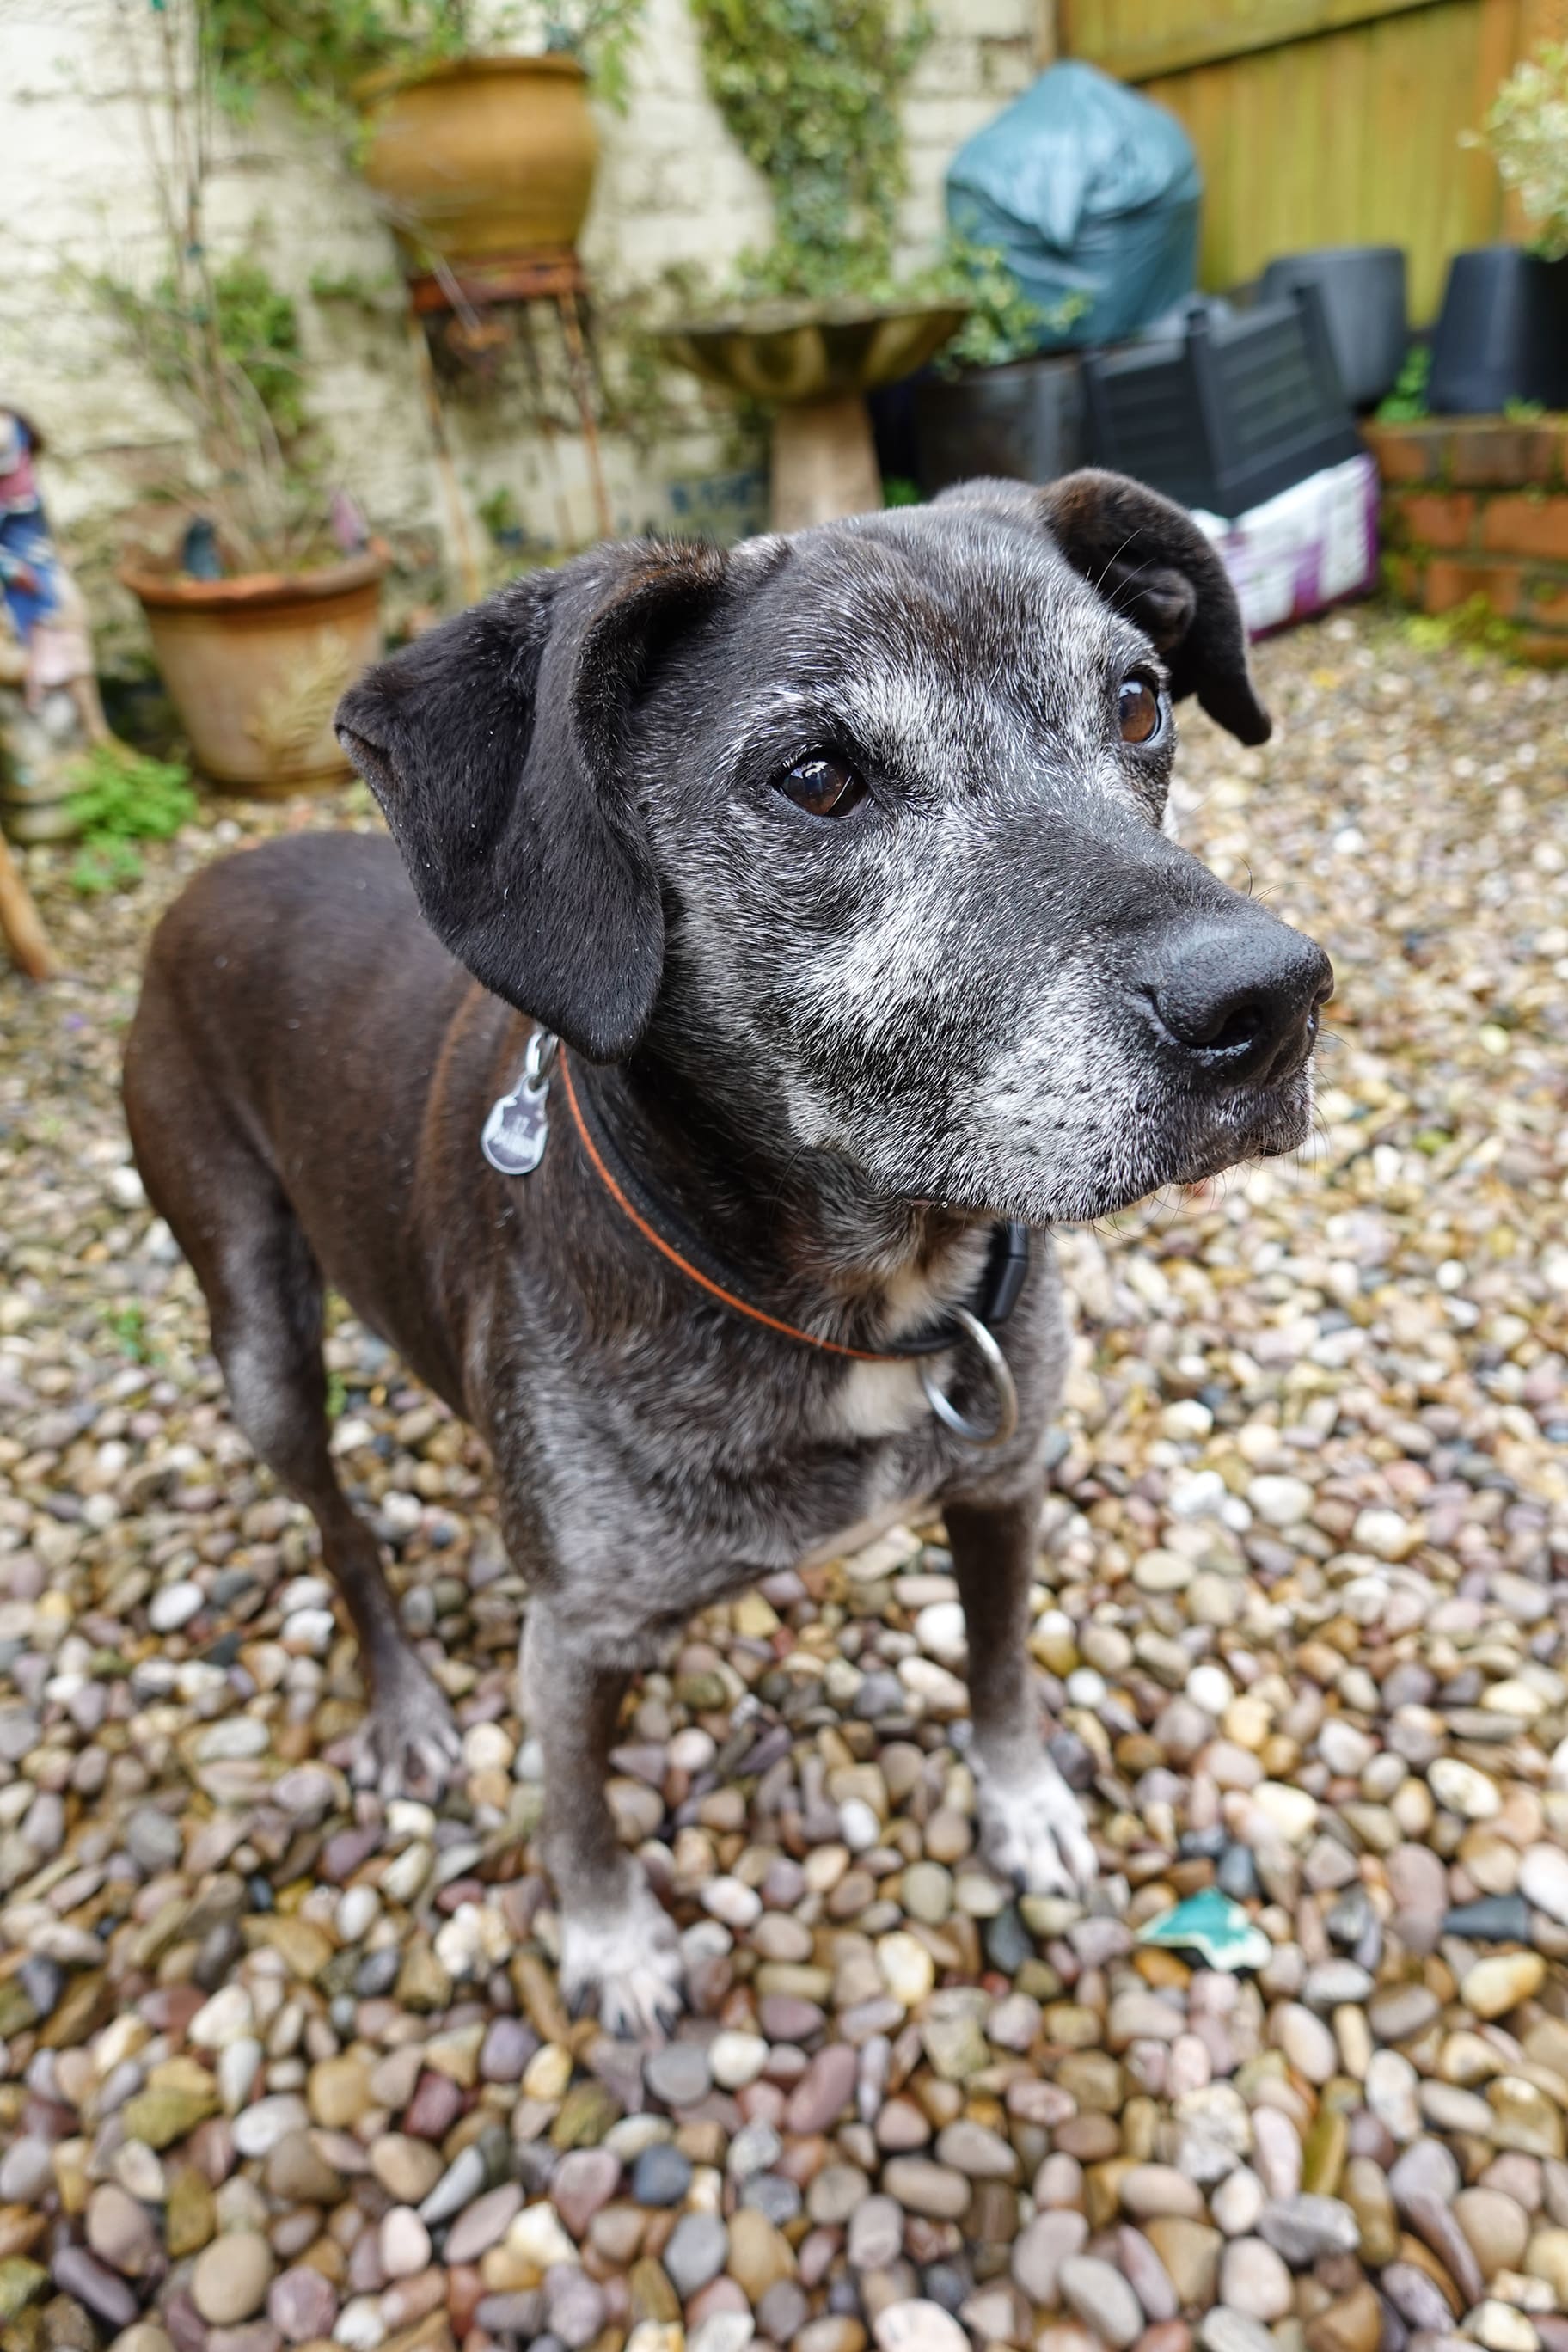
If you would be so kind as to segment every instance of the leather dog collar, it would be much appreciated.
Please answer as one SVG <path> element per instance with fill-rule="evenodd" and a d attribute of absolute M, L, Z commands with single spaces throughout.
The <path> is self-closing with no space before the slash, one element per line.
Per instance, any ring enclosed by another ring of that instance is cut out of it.
<path fill-rule="evenodd" d="M 502 1174 L 526 1174 L 539 1164 L 548 1138 L 544 1102 L 552 1061 L 558 1061 L 566 1105 L 588 1163 L 616 1207 L 645 1241 L 686 1278 L 731 1313 L 805 1347 L 858 1362 L 893 1364 L 946 1353 L 967 1343 L 976 1350 L 998 1393 L 996 1425 L 982 1431 L 962 1415 L 922 1369 L 922 1385 L 933 1410 L 955 1433 L 981 1445 L 1001 1444 L 1016 1424 L 1016 1402 L 1010 1371 L 993 1335 L 1013 1310 L 1029 1270 L 1029 1228 L 1015 1221 L 994 1227 L 985 1265 L 973 1305 L 956 1308 L 939 1323 L 884 1351 L 856 1348 L 795 1326 L 747 1301 L 739 1276 L 648 1190 L 620 1153 L 581 1073 L 574 1073 L 567 1049 L 548 1032 L 537 1031 L 530 1041 L 524 1071 L 517 1087 L 493 1106 L 480 1140 L 486 1157 Z"/>

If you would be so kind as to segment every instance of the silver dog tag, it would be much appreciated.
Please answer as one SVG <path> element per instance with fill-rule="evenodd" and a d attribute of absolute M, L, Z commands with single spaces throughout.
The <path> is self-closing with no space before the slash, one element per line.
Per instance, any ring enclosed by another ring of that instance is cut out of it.
<path fill-rule="evenodd" d="M 490 1165 L 506 1177 L 524 1176 L 535 1171 L 542 1160 L 548 1142 L 549 1128 L 546 1103 L 549 1085 L 548 1073 L 558 1043 L 552 1033 L 539 1029 L 530 1039 L 521 1076 L 516 1087 L 492 1104 L 481 1131 L 481 1151 Z"/>

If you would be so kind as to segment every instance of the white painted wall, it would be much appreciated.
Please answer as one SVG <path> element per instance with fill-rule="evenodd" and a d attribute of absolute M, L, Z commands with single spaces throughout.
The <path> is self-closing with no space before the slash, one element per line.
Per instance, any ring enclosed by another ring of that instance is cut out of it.
<path fill-rule="evenodd" d="M 43 483 L 52 520 L 73 556 L 112 659 L 135 646 L 135 623 L 112 578 L 126 537 L 159 520 L 146 492 L 178 454 L 185 425 L 129 359 L 72 272 L 106 268 L 145 278 L 156 270 L 156 223 L 140 117 L 125 60 L 126 16 L 134 23 L 146 0 L 0 0 L 0 220 L 5 234 L 0 284 L 0 396 L 31 413 L 50 440 Z M 300 301 L 312 407 L 331 438 L 335 469 L 400 553 L 405 602 L 453 595 L 452 549 L 428 425 L 407 338 L 391 238 L 336 142 L 278 100 L 243 127 L 226 123 L 211 196 L 210 239 L 223 248 L 254 242 L 274 277 Z M 649 0 L 625 117 L 599 110 L 602 159 L 583 250 L 593 282 L 610 298 L 650 284 L 675 261 L 719 271 L 743 246 L 767 243 L 771 217 L 763 184 L 733 147 L 703 89 L 695 33 L 683 0 Z M 906 100 L 910 184 L 902 232 L 910 257 L 928 252 L 942 226 L 942 176 L 954 147 L 1029 80 L 1038 0 L 934 0 L 938 31 Z M 695 513 L 736 530 L 757 519 L 762 478 L 734 469 L 759 455 L 737 446 L 721 398 L 672 377 L 681 421 L 647 456 L 612 436 L 604 449 L 617 528 L 674 527 Z M 470 503 L 502 484 L 512 490 L 530 536 L 551 544 L 591 539 L 595 529 L 580 443 L 532 430 L 516 400 L 466 397 L 449 409 L 460 494 Z M 312 299 L 310 281 L 323 275 L 377 287 L 379 308 Z"/>

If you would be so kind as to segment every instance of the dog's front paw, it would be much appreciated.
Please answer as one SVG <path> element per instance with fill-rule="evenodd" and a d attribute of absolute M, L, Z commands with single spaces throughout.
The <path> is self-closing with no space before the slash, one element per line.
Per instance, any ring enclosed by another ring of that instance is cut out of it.
<path fill-rule="evenodd" d="M 1075 1896 L 1086 1894 L 1098 1874 L 1098 1862 L 1079 1803 L 1047 1757 L 1042 1756 L 1022 1777 L 1004 1778 L 979 1768 L 976 1780 L 982 1852 L 996 1870 L 1012 1877 L 1025 1894 Z"/>
<path fill-rule="evenodd" d="M 641 1879 L 623 1906 L 611 1912 L 582 1916 L 566 1909 L 562 1919 L 561 1988 L 568 2006 L 574 2014 L 596 1998 L 602 2023 L 610 2033 L 633 2039 L 661 2039 L 672 2027 L 684 2003 L 684 1973 L 677 1927 Z"/>
<path fill-rule="evenodd" d="M 461 1739 L 448 1702 L 413 1654 L 404 1652 L 376 1673 L 372 1711 L 362 1733 L 353 1777 L 360 1785 L 374 1788 L 384 1800 L 409 1793 L 434 1798 L 443 1794 L 461 1759 Z"/>

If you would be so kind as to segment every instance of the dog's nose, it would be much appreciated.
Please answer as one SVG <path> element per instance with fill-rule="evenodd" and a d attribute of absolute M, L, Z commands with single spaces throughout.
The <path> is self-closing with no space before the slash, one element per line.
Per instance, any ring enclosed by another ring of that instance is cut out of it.
<path fill-rule="evenodd" d="M 1333 989 L 1332 965 L 1316 943 L 1281 923 L 1258 921 L 1242 926 L 1211 925 L 1162 933 L 1137 983 L 1163 1034 L 1202 1066 L 1226 1080 L 1267 1083 L 1285 1077 L 1302 1064 L 1315 1041 L 1318 1009 Z"/>

